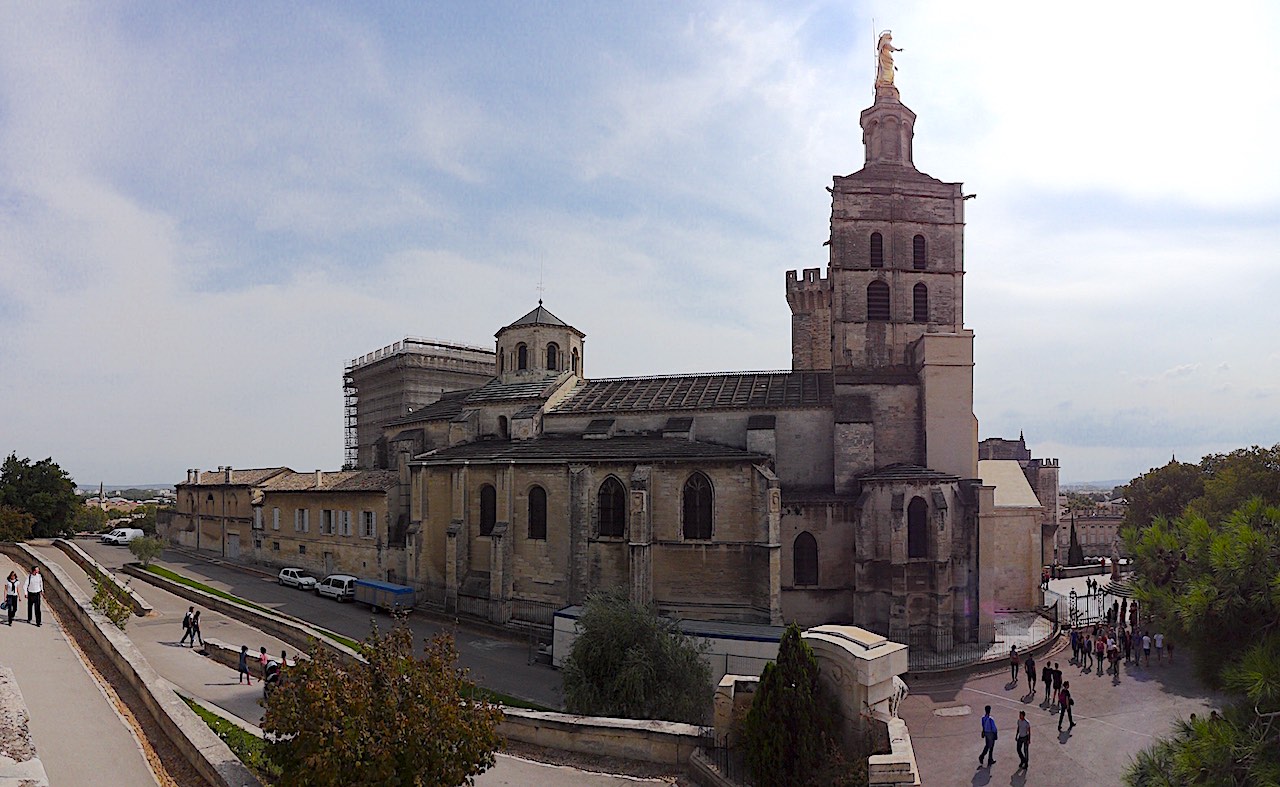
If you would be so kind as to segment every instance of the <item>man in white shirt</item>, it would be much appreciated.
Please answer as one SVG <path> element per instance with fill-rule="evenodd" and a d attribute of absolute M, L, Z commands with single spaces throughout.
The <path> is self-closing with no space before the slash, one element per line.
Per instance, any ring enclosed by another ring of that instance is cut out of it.
<path fill-rule="evenodd" d="M 1157 632 L 1154 638 L 1154 641 L 1158 663 L 1162 661 L 1164 644 L 1164 636 L 1162 632 Z"/>
<path fill-rule="evenodd" d="M 1017 752 L 1020 759 L 1020 769 L 1025 770 L 1029 767 L 1029 745 L 1031 737 L 1031 726 L 1026 718 L 1026 711 L 1020 711 L 1017 726 L 1015 738 L 1016 742 Z"/>
<path fill-rule="evenodd" d="M 27 622 L 31 623 L 33 609 L 37 627 L 42 625 L 41 612 L 41 599 L 43 588 L 43 580 L 38 566 L 33 566 L 31 572 L 26 579 L 25 590 L 27 597 L 28 614 Z"/>
<path fill-rule="evenodd" d="M 1152 642 L 1149 634 L 1144 633 L 1142 639 L 1142 643 L 1144 658 L 1144 667 L 1149 667 L 1149 661 L 1151 650 L 1151 646 Z"/>

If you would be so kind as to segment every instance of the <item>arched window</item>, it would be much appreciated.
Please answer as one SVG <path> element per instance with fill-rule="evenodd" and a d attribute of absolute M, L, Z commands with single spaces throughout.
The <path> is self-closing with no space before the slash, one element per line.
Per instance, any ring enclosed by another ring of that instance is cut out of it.
<path fill-rule="evenodd" d="M 882 235 L 878 232 L 873 232 L 870 237 L 870 266 L 874 268 L 880 268 L 884 266 L 884 252 Z"/>
<path fill-rule="evenodd" d="M 559 366 L 560 357 L 558 345 L 554 343 L 549 343 L 546 349 L 546 368 L 553 371 L 557 370 Z"/>
<path fill-rule="evenodd" d="M 867 321 L 887 321 L 891 320 L 890 293 L 888 283 L 881 281 L 872 281 L 867 288 Z"/>
<path fill-rule="evenodd" d="M 528 348 L 526 344 L 522 343 L 517 345 L 517 370 L 526 370 L 528 367 Z"/>
<path fill-rule="evenodd" d="M 694 472 L 685 483 L 682 492 L 683 534 L 685 539 L 712 539 L 713 500 L 713 490 L 710 480 L 702 472 Z"/>
<path fill-rule="evenodd" d="M 928 531 L 927 527 L 928 513 L 928 507 L 925 501 L 919 497 L 914 497 L 908 506 L 907 514 L 908 522 L 908 558 L 923 558 L 928 557 Z"/>
<path fill-rule="evenodd" d="M 917 283 L 913 289 L 913 321 L 920 323 L 929 322 L 929 303 L 927 286 L 922 283 Z"/>
<path fill-rule="evenodd" d="M 540 486 L 532 486 L 528 494 L 528 538 L 546 540 L 547 536 L 547 496 L 545 490 Z"/>
<path fill-rule="evenodd" d="M 926 242 L 923 235 L 918 234 L 913 237 L 913 270 L 927 270 L 926 246 Z"/>
<path fill-rule="evenodd" d="M 627 511 L 627 498 L 626 491 L 623 485 L 616 477 L 610 476 L 600 486 L 597 499 L 598 527 L 598 535 L 602 537 L 624 537 Z"/>
<path fill-rule="evenodd" d="M 214 512 L 214 496 L 210 492 L 206 499 L 206 510 L 209 514 Z"/>
<path fill-rule="evenodd" d="M 480 516 L 479 529 L 480 535 L 485 536 L 491 535 L 496 523 L 496 490 L 494 486 L 487 484 L 480 489 Z"/>
<path fill-rule="evenodd" d="M 571 371 L 576 374 L 579 370 L 579 352 L 575 347 L 572 351 L 571 356 L 572 363 L 571 367 Z"/>
<path fill-rule="evenodd" d="M 499 348 L 497 355 L 497 372 L 500 376 L 504 370 L 504 362 L 505 354 L 502 348 Z"/>
<path fill-rule="evenodd" d="M 816 539 L 808 531 L 798 534 L 793 543 L 793 585 L 798 586 L 812 586 L 818 584 L 818 560 Z"/>
<path fill-rule="evenodd" d="M 506 440 L 509 436 L 509 424 L 507 416 L 499 416 L 498 421 L 498 425 L 499 437 Z"/>

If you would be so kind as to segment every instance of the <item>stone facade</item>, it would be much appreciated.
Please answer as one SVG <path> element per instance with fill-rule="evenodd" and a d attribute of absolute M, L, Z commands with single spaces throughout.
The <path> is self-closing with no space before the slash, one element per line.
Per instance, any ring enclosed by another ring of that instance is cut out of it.
<path fill-rule="evenodd" d="M 1016 460 L 1041 506 L 1040 528 L 1041 550 L 1040 563 L 1045 566 L 1058 562 L 1058 546 L 1066 535 L 1060 526 L 1059 483 L 1059 460 L 1055 458 L 1035 459 L 1026 445 L 1024 436 L 1021 432 L 1017 441 L 1000 438 L 986 438 L 979 443 L 979 460 Z M 1061 558 L 1065 561 L 1066 549 L 1064 544 L 1061 549 Z"/>

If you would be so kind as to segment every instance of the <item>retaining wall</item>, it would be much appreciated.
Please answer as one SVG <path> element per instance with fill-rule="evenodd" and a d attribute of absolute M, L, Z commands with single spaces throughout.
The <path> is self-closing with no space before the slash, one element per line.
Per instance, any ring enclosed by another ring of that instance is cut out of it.
<path fill-rule="evenodd" d="M 153 613 L 154 609 L 124 583 L 119 580 L 115 575 L 82 550 L 77 544 L 64 539 L 58 538 L 53 541 L 54 546 L 60 549 L 66 554 L 89 575 L 101 581 L 105 578 L 127 593 L 130 599 L 130 604 L 136 616 L 146 616 Z"/>
<path fill-rule="evenodd" d="M 617 757 L 663 764 L 687 766 L 691 755 L 711 733 L 711 728 L 679 723 L 654 720 L 638 720 L 588 716 L 504 707 L 504 718 L 499 730 L 510 739 L 548 748 Z"/>

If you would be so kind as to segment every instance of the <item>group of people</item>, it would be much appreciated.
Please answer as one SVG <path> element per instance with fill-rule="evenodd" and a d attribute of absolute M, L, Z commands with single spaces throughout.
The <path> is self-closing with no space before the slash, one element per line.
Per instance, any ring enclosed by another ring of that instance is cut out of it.
<path fill-rule="evenodd" d="M 981 721 L 982 737 L 984 741 L 984 747 L 978 758 L 981 767 L 985 758 L 987 767 L 994 764 L 994 748 L 998 735 L 997 725 L 991 714 L 991 706 L 987 705 Z M 1026 716 L 1026 711 L 1019 711 L 1019 716 L 1016 726 L 1015 738 L 1016 750 L 1020 760 L 1019 769 L 1026 771 L 1029 767 L 1029 754 L 1031 738 L 1031 725 Z"/>
<path fill-rule="evenodd" d="M 1149 667 L 1152 650 L 1156 652 L 1157 662 L 1162 663 L 1167 652 L 1169 663 L 1173 662 L 1174 642 L 1158 629 L 1154 634 L 1148 630 L 1131 629 L 1121 626 L 1097 624 L 1091 627 L 1072 629 L 1069 634 L 1073 657 L 1071 662 L 1083 667 L 1086 673 L 1092 670 L 1096 662 L 1097 674 L 1102 676 L 1105 659 L 1108 674 L 1119 676 L 1119 666 L 1121 662 Z"/>
<path fill-rule="evenodd" d="M 267 648 L 262 646 L 257 657 L 261 667 L 261 672 L 258 683 L 263 684 L 264 698 L 274 688 L 279 686 L 283 682 L 284 674 L 284 668 L 287 664 L 287 652 L 282 649 L 279 662 L 268 655 Z M 238 684 L 252 685 L 252 677 L 249 669 L 250 655 L 248 646 L 242 645 L 239 656 L 238 667 L 239 677 Z"/>
<path fill-rule="evenodd" d="M 200 610 L 196 610 L 194 606 L 190 606 L 183 619 L 182 624 L 184 631 L 182 638 L 179 643 L 179 646 L 189 643 L 187 646 L 193 648 L 198 638 L 203 648 L 205 644 L 201 634 Z"/>
<path fill-rule="evenodd" d="M 43 591 L 43 579 L 39 566 L 32 566 L 31 570 L 24 580 L 20 580 L 18 573 L 14 571 L 10 572 L 5 582 L 4 601 L 7 618 L 6 624 L 11 626 L 18 609 L 21 594 L 25 594 L 27 602 L 27 623 L 33 623 L 33 616 L 35 625 L 42 626 L 42 614 L 41 603 Z"/>

